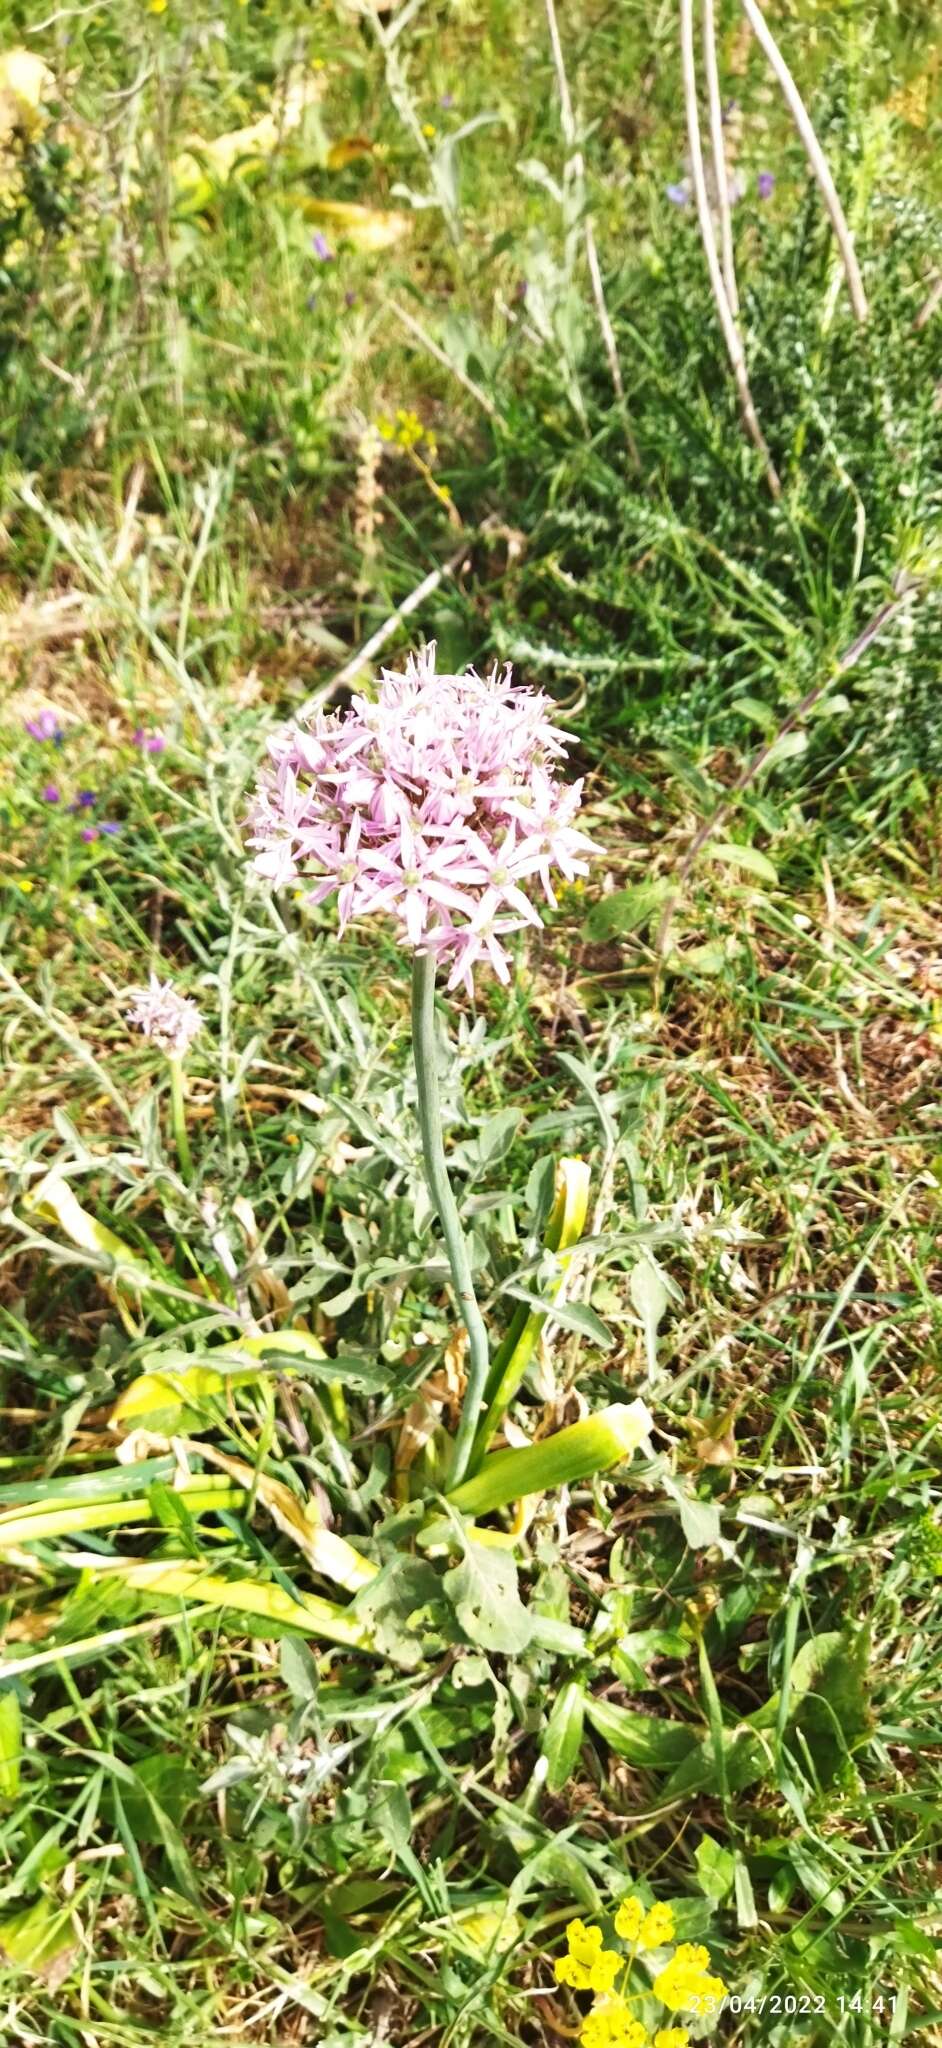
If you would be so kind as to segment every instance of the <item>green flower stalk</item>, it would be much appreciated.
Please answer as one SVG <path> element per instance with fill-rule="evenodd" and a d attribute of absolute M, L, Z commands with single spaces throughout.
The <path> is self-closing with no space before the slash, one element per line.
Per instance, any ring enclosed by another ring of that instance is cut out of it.
<path fill-rule="evenodd" d="M 429 1189 L 441 1224 L 457 1305 L 468 1334 L 468 1369 L 466 1390 L 452 1458 L 451 1481 L 456 1484 L 466 1472 L 488 1374 L 489 1352 L 487 1333 L 476 1298 L 467 1244 L 447 1169 L 443 1138 L 434 1009 L 435 961 L 428 953 L 415 954 L 412 985 L 412 1035 L 423 1158 Z"/>

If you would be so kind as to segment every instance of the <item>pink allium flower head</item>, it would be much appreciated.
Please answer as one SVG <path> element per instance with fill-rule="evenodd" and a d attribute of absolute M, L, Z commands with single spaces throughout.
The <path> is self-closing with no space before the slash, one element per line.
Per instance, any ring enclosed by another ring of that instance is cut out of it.
<path fill-rule="evenodd" d="M 133 999 L 126 1013 L 128 1022 L 136 1026 L 169 1057 L 181 1059 L 186 1055 L 192 1042 L 203 1026 L 202 1015 L 194 1001 L 181 995 L 169 981 L 164 983 L 153 973 L 147 986 L 128 991 Z"/>
<path fill-rule="evenodd" d="M 432 952 L 449 970 L 449 988 L 461 982 L 471 991 L 474 965 L 481 960 L 506 981 L 510 971 L 504 936 L 540 919 L 525 890 L 535 875 L 553 904 L 552 870 L 570 879 L 585 873 L 595 844 L 574 826 L 583 785 L 563 783 L 557 771 L 565 751 L 564 736 L 550 721 L 551 701 L 541 692 L 513 686 L 509 673 L 438 675 L 434 644 L 408 660 L 404 675 L 383 671 L 377 699 L 355 696 L 346 714 L 319 712 L 308 724 L 285 727 L 269 742 L 273 765 L 264 770 L 248 825 L 257 871 L 276 885 L 310 879 L 313 904 L 337 893 L 341 931 L 354 916 L 381 912 L 393 916 L 405 945 Z"/>

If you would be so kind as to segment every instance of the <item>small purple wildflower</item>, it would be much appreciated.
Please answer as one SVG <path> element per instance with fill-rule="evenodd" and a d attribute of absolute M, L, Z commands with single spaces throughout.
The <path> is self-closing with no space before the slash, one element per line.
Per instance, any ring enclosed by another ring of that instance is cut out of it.
<path fill-rule="evenodd" d="M 86 789 L 79 792 L 77 797 L 68 806 L 69 812 L 76 812 L 93 808 L 98 800 L 95 792 Z"/>
<path fill-rule="evenodd" d="M 25 721 L 25 730 L 34 739 L 41 742 L 53 741 L 58 745 L 61 741 L 62 734 L 55 713 L 49 709 L 45 709 L 34 719 Z"/>
<path fill-rule="evenodd" d="M 775 188 L 775 176 L 771 171 L 765 170 L 758 173 L 757 186 L 759 199 L 764 201 L 770 198 Z"/>
<path fill-rule="evenodd" d="M 80 835 L 80 839 L 84 842 L 89 843 L 97 840 L 99 836 L 98 827 L 93 825 L 82 829 Z"/>
<path fill-rule="evenodd" d="M 684 183 L 668 184 L 665 189 L 666 195 L 671 204 L 680 207 L 688 205 L 690 197 L 689 189 Z"/>
<path fill-rule="evenodd" d="M 131 989 L 132 1005 L 126 1012 L 127 1021 L 137 1027 L 170 1058 L 181 1059 L 186 1055 L 192 1042 L 203 1026 L 202 1016 L 195 1002 L 179 993 L 168 980 L 165 984 L 152 972 L 148 986 Z"/>
<path fill-rule="evenodd" d="M 323 233 L 318 230 L 311 236 L 311 245 L 314 253 L 320 262 L 332 262 L 334 252 Z"/>
<path fill-rule="evenodd" d="M 98 829 L 102 835 L 115 836 L 121 832 L 122 828 L 120 823 L 115 821 L 102 821 Z"/>
<path fill-rule="evenodd" d="M 45 785 L 41 793 L 42 801 L 49 804 L 57 804 L 60 800 L 60 792 L 57 786 L 52 783 Z"/>
<path fill-rule="evenodd" d="M 137 727 L 133 735 L 132 743 L 147 753 L 160 754 L 165 750 L 167 742 L 163 733 L 158 730 L 147 732 L 143 727 Z"/>
<path fill-rule="evenodd" d="M 376 701 L 356 694 L 347 713 L 318 712 L 310 723 L 287 726 L 268 743 L 274 765 L 263 772 L 248 827 L 257 871 L 277 887 L 296 879 L 313 883 L 308 900 L 317 905 L 336 892 L 341 930 L 357 914 L 392 915 L 404 945 L 433 954 L 450 968 L 449 987 L 472 988 L 474 963 L 484 961 L 506 982 L 510 969 L 503 937 L 540 920 L 524 888 L 537 875 L 549 902 L 555 904 L 550 870 L 559 870 L 569 882 L 584 872 L 595 844 L 573 824 L 581 802 L 581 781 L 568 786 L 557 774 L 565 737 L 550 721 L 551 701 L 541 692 L 512 686 L 510 673 L 436 675 L 434 645 L 408 661 L 404 675 L 383 671 Z"/>

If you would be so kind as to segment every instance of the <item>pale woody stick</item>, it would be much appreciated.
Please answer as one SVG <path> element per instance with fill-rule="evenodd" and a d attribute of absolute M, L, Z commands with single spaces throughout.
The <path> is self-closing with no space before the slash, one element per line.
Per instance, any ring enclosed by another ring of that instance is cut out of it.
<path fill-rule="evenodd" d="M 732 367 L 744 425 L 763 461 L 770 492 L 775 499 L 781 495 L 781 484 L 756 414 L 749 385 L 743 346 L 730 304 L 721 270 L 705 178 L 699 120 L 694 49 L 692 0 L 680 0 L 681 54 L 691 172 L 700 228 L 711 286 Z"/>
<path fill-rule="evenodd" d="M 756 0 L 742 0 L 742 6 L 752 29 L 779 83 L 790 110 L 829 215 L 840 250 L 849 293 L 855 316 L 860 323 L 867 322 L 869 309 L 849 227 L 828 164 L 794 80 Z"/>

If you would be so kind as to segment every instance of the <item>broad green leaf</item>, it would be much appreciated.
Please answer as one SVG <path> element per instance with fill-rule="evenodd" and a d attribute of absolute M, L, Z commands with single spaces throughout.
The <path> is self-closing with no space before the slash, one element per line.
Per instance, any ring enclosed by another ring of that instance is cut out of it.
<path fill-rule="evenodd" d="M 42 1896 L 34 1905 L 0 1922 L 0 1955 L 11 1965 L 54 1986 L 62 1982 L 70 1960 L 77 1947 L 72 1918 L 73 1906 L 58 1910 Z"/>
<path fill-rule="evenodd" d="M 466 1538 L 464 1555 L 461 1561 L 444 1575 L 443 1585 L 465 1637 L 489 1651 L 516 1655 L 526 1649 L 532 1635 L 532 1619 L 519 1597 L 516 1563 L 509 1552 L 489 1548 Z"/>
<path fill-rule="evenodd" d="M 704 850 L 705 857 L 720 864 L 737 867 L 774 886 L 778 883 L 777 869 L 769 858 L 753 846 L 722 842 L 709 844 Z"/>
<path fill-rule="evenodd" d="M 677 1505 L 684 1537 L 691 1549 L 707 1548 L 721 1543 L 721 1516 L 719 1507 L 713 1502 L 700 1500 L 690 1493 L 667 1473 L 662 1471 L 661 1482 L 665 1492 Z"/>
<path fill-rule="evenodd" d="M 521 1122 L 521 1114 L 518 1110 L 507 1108 L 498 1111 L 487 1119 L 476 1134 L 476 1147 L 481 1167 L 493 1166 L 509 1151 Z"/>
<path fill-rule="evenodd" d="M 673 886 L 667 878 L 653 878 L 626 889 L 614 891 L 603 897 L 591 907 L 583 926 L 583 934 L 590 942 L 602 943 L 610 937 L 631 934 L 652 921 L 660 912 Z"/>
<path fill-rule="evenodd" d="M 732 701 L 729 709 L 748 719 L 763 731 L 768 732 L 775 728 L 776 716 L 771 707 L 761 701 L 750 696 L 741 696 Z"/>
<path fill-rule="evenodd" d="M 547 1762 L 547 1784 L 550 1792 L 559 1793 L 569 1780 L 579 1754 L 584 1724 L 584 1696 L 582 1686 L 573 1680 L 562 1687 L 555 1700 L 541 1739 L 541 1753 Z"/>
<path fill-rule="evenodd" d="M 628 1458 L 647 1438 L 653 1425 L 651 1415 L 641 1400 L 626 1404 L 615 1404 L 537 1444 L 522 1448 L 493 1453 L 484 1459 L 477 1473 L 448 1495 L 451 1505 L 472 1516 L 485 1515 L 529 1494 L 551 1490 L 608 1469 Z"/>
<path fill-rule="evenodd" d="M 501 1955 L 510 1950 L 524 1933 L 524 1925 L 517 1914 L 508 1910 L 504 1901 L 492 1907 L 466 1910 L 455 1915 L 448 1924 L 450 1932 L 460 1947 L 480 1960 L 492 1954 Z"/>
<path fill-rule="evenodd" d="M 793 730 L 784 734 L 775 742 L 762 766 L 762 772 L 765 773 L 783 762 L 803 756 L 809 746 L 806 732 Z"/>
<path fill-rule="evenodd" d="M 698 1746 L 697 1730 L 683 1724 L 643 1714 L 596 1696 L 585 1695 L 585 1714 L 591 1726 L 617 1754 L 637 1766 L 655 1769 L 671 1769 L 688 1757 Z"/>
<path fill-rule="evenodd" d="M 654 1378 L 657 1363 L 656 1348 L 657 1331 L 669 1302 L 669 1293 L 659 1268 L 653 1258 L 642 1257 L 632 1270 L 629 1280 L 629 1292 L 633 1307 L 641 1320 L 644 1336 L 648 1378 Z"/>
<path fill-rule="evenodd" d="M 695 1856 L 698 1883 L 707 1898 L 716 1903 L 721 1902 L 733 1888 L 736 1874 L 736 1858 L 734 1854 L 719 1844 L 709 1834 L 704 1834 L 697 1846 Z"/>
<path fill-rule="evenodd" d="M 279 1648 L 279 1662 L 282 1676 L 295 1705 L 306 1706 L 316 1697 L 318 1689 L 318 1676 L 317 1663 L 307 1643 L 300 1637 L 286 1636 L 281 1641 Z"/>
<path fill-rule="evenodd" d="M 0 1799 L 16 1799 L 20 1784 L 20 1762 L 22 1746 L 22 1721 L 20 1705 L 17 1694 L 11 1690 L 5 1690 L 0 1695 Z"/>
<path fill-rule="evenodd" d="M 666 964 L 669 972 L 676 975 L 698 975 L 709 979 L 718 976 L 725 971 L 727 964 L 727 951 L 724 945 L 718 942 L 706 942 L 681 951 L 676 949 L 670 953 Z"/>
<path fill-rule="evenodd" d="M 509 1291 L 515 1299 L 523 1300 L 545 1319 L 549 1316 L 561 1327 L 583 1336 L 599 1348 L 606 1351 L 613 1348 L 615 1339 L 602 1320 L 588 1305 L 574 1302 L 559 1302 L 550 1297 L 545 1299 L 523 1287 L 513 1287 Z"/>
<path fill-rule="evenodd" d="M 384 1782 L 372 1787 L 370 1817 L 381 1839 L 394 1857 L 400 1857 L 411 1841 L 412 1817 L 408 1796 L 403 1786 L 393 1782 Z"/>
<path fill-rule="evenodd" d="M 738 1792 L 752 1784 L 772 1777 L 774 1760 L 770 1741 L 744 1725 L 724 1731 L 722 1747 L 723 1773 L 719 1769 L 711 1735 L 702 1736 L 693 1753 L 681 1762 L 669 1781 L 666 1791 L 672 1798 L 695 1791 L 720 1792 L 723 1775 L 729 1792 Z"/>
<path fill-rule="evenodd" d="M 353 1611 L 367 1627 L 377 1650 L 407 1669 L 413 1669 L 421 1662 L 424 1654 L 423 1630 L 426 1635 L 435 1622 L 435 1610 L 442 1607 L 441 1583 L 432 1566 L 424 1559 L 396 1554 L 382 1568 L 375 1578 L 357 1593 Z"/>
<path fill-rule="evenodd" d="M 837 1918 L 845 1912 L 847 1901 L 833 1867 L 814 1855 L 803 1840 L 795 1839 L 790 1846 L 790 1858 L 798 1878 L 809 1898 L 833 1918 Z"/>

